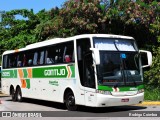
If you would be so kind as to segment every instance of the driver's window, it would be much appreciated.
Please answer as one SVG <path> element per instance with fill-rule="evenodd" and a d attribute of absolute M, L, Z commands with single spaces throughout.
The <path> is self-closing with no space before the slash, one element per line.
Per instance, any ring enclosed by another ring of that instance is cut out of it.
<path fill-rule="evenodd" d="M 93 62 L 92 53 L 91 52 L 89 53 L 85 56 L 84 63 L 85 69 L 84 67 L 85 71 L 84 69 L 85 73 L 86 76 L 84 76 L 85 82 L 84 86 L 86 87 L 95 88 L 95 80 L 94 71 Z"/>
<path fill-rule="evenodd" d="M 79 73 L 81 84 L 81 85 L 86 87 L 95 88 L 95 80 L 94 76 L 93 67 L 92 68 L 93 61 L 92 54 L 90 50 L 91 47 L 90 40 L 89 38 L 85 38 L 81 39 L 78 39 L 77 42 L 77 53 L 78 65 Z"/>

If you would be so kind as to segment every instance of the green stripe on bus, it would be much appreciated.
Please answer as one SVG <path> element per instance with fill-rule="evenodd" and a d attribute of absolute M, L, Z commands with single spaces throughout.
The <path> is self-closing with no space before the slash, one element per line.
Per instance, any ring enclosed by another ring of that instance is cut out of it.
<path fill-rule="evenodd" d="M 13 70 L 13 75 L 14 73 L 13 78 L 17 78 L 17 70 Z"/>
<path fill-rule="evenodd" d="M 50 67 L 36 68 L 32 68 L 32 78 L 67 78 L 68 74 L 70 78 L 74 78 L 75 76 L 75 66 L 69 66 L 70 68 L 70 71 L 68 71 L 69 69 L 67 69 L 67 66 L 54 66 Z M 3 70 L 2 73 L 2 78 L 17 78 L 17 69 L 13 70 Z M 23 78 L 28 78 L 28 74 L 27 69 L 22 69 L 23 71 Z M 72 75 L 69 75 L 70 74 Z"/>
<path fill-rule="evenodd" d="M 33 78 L 67 78 L 68 72 L 65 66 L 59 66 L 55 67 L 51 67 L 39 68 L 34 68 L 32 69 L 33 73 L 32 71 L 33 75 Z"/>
<path fill-rule="evenodd" d="M 108 91 L 112 91 L 112 87 L 107 86 L 103 86 L 99 85 L 98 88 L 98 90 L 103 90 Z"/>
<path fill-rule="evenodd" d="M 75 76 L 75 66 L 70 66 L 70 68 L 72 72 L 71 78 L 74 78 Z"/>
<path fill-rule="evenodd" d="M 27 69 L 23 69 L 23 78 L 27 78 L 28 76 Z"/>
<path fill-rule="evenodd" d="M 30 87 L 30 79 L 26 79 L 27 86 L 25 87 L 29 89 Z"/>
<path fill-rule="evenodd" d="M 123 86 L 118 87 L 119 89 L 119 91 L 133 91 L 141 89 L 144 89 L 144 85 L 140 85 L 136 87 L 132 86 L 128 87 L 127 86 L 125 87 L 126 86 L 121 87 Z M 112 91 L 114 90 L 112 89 L 113 87 L 100 85 L 98 86 L 98 90 Z"/>

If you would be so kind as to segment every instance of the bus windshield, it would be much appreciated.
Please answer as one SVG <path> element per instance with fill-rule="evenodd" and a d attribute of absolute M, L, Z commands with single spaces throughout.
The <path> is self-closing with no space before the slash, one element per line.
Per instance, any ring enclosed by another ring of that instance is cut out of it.
<path fill-rule="evenodd" d="M 100 65 L 97 65 L 97 69 L 98 83 L 99 85 L 116 86 L 121 86 L 128 85 L 132 86 L 133 85 L 137 85 L 142 84 L 142 78 L 140 72 L 139 55 L 134 45 L 131 41 L 123 40 L 117 40 L 118 42 L 117 46 L 115 40 L 107 40 L 107 37 L 105 41 L 105 39 L 94 39 L 95 47 L 100 49 Z M 102 46 L 104 45 L 105 47 Z"/>

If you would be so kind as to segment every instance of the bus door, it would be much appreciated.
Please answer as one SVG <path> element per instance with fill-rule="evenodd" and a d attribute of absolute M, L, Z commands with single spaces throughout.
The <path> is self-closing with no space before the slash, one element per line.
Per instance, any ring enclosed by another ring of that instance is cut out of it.
<path fill-rule="evenodd" d="M 77 53 L 78 65 L 80 80 L 82 88 L 81 86 L 80 90 L 81 88 L 81 92 L 82 90 L 84 94 L 84 101 L 85 103 L 83 104 L 92 106 L 94 105 L 96 101 L 96 97 L 95 88 L 96 88 L 95 83 L 95 76 L 93 64 L 92 52 L 89 50 L 91 46 L 90 43 L 90 39 L 79 39 L 81 40 L 77 40 Z"/>

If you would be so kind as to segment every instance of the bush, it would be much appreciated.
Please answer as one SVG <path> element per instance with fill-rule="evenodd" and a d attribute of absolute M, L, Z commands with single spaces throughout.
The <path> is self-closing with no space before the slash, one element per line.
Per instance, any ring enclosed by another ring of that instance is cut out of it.
<path fill-rule="evenodd" d="M 145 89 L 144 99 L 147 100 L 152 101 L 156 101 L 160 100 L 160 89 L 146 88 L 148 89 Z"/>
<path fill-rule="evenodd" d="M 144 82 L 145 84 L 147 89 L 150 88 L 156 89 L 160 89 L 160 47 L 157 47 L 153 49 L 153 60 L 152 65 L 149 71 L 144 72 L 144 79 L 145 77 Z"/>

